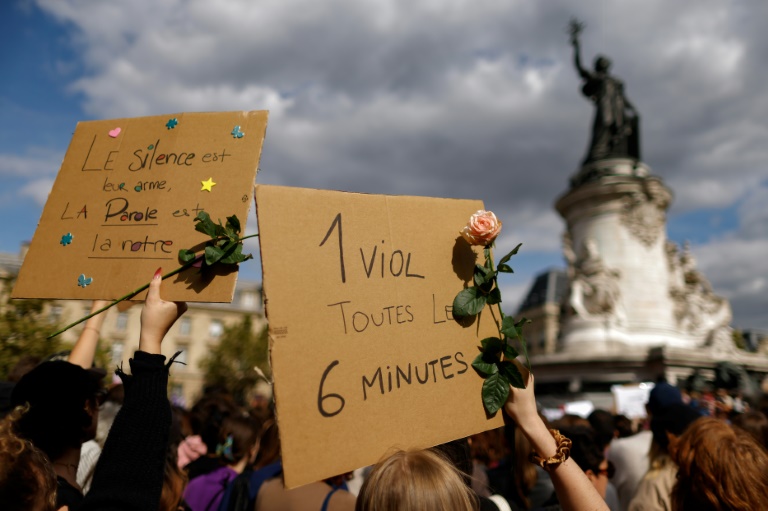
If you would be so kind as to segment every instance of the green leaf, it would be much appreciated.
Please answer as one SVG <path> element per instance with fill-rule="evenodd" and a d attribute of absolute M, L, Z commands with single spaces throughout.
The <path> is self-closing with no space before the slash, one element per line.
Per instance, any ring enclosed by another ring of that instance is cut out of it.
<path fill-rule="evenodd" d="M 214 238 L 217 236 L 216 232 L 217 230 L 215 225 L 206 211 L 200 211 L 194 221 L 196 222 L 195 229 L 197 231 L 206 234 L 212 238 Z"/>
<path fill-rule="evenodd" d="M 491 355 L 496 355 L 502 351 L 504 341 L 497 337 L 484 338 L 481 342 L 482 348 L 483 353 Z"/>
<path fill-rule="evenodd" d="M 245 260 L 253 258 L 251 254 L 242 254 L 243 245 L 237 242 L 233 242 L 234 244 L 234 250 L 231 251 L 227 250 L 225 256 L 221 258 L 219 262 L 223 264 L 236 264 Z"/>
<path fill-rule="evenodd" d="M 517 366 L 512 362 L 505 362 L 507 361 L 499 363 L 499 371 L 509 382 L 513 386 L 517 388 L 525 388 L 523 378 Z"/>
<path fill-rule="evenodd" d="M 487 299 L 487 304 L 490 305 L 494 305 L 502 302 L 500 289 L 496 287 L 488 294 Z"/>
<path fill-rule="evenodd" d="M 512 256 L 516 255 L 522 245 L 522 243 L 520 243 L 511 251 L 500 260 L 498 266 L 500 267 L 510 260 Z"/>
<path fill-rule="evenodd" d="M 241 230 L 241 225 L 239 220 L 236 215 L 231 215 L 233 216 L 227 217 L 226 228 L 232 230 L 238 236 Z"/>
<path fill-rule="evenodd" d="M 505 341 L 504 343 L 503 350 L 505 358 L 509 360 L 514 359 L 520 354 L 517 351 L 514 347 L 510 345 L 509 341 Z"/>
<path fill-rule="evenodd" d="M 475 287 L 469 287 L 458 293 L 453 302 L 453 314 L 458 317 L 471 316 L 478 314 L 482 310 L 486 303 L 486 297 Z"/>
<path fill-rule="evenodd" d="M 187 249 L 181 249 L 178 256 L 179 260 L 182 264 L 188 263 L 196 258 L 196 255 L 194 251 Z"/>
<path fill-rule="evenodd" d="M 482 387 L 482 395 L 483 403 L 487 412 L 492 416 L 503 406 L 507 399 L 510 391 L 509 384 L 500 373 L 494 373 L 486 378 Z"/>
<path fill-rule="evenodd" d="M 489 269 L 484 266 L 480 265 L 475 265 L 473 278 L 476 286 L 482 286 L 489 281 L 489 273 L 490 275 L 490 280 L 492 283 L 494 275 Z"/>
<path fill-rule="evenodd" d="M 477 371 L 484 375 L 490 375 L 494 374 L 498 372 L 498 368 L 495 361 L 493 357 L 488 355 L 484 353 L 481 353 L 473 360 L 472 365 Z"/>
<path fill-rule="evenodd" d="M 212 246 L 205 246 L 205 262 L 207 266 L 213 266 L 217 262 L 223 257 L 225 253 L 223 249 L 218 247 Z"/>
<path fill-rule="evenodd" d="M 523 325 L 531 322 L 532 321 L 524 317 L 515 324 L 515 328 L 518 333 L 518 335 L 525 359 L 527 367 L 530 371 L 531 367 L 527 347 L 527 343 L 522 335 L 522 331 Z"/>
<path fill-rule="evenodd" d="M 504 273 L 514 273 L 514 271 L 509 265 L 502 263 L 498 265 L 498 271 Z"/>
<path fill-rule="evenodd" d="M 500 332 L 509 338 L 519 338 L 519 332 L 515 324 L 513 316 L 505 316 L 502 321 Z"/>

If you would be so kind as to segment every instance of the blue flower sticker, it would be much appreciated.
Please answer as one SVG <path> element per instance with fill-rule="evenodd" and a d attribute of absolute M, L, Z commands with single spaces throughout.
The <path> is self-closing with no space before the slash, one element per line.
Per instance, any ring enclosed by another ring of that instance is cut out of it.
<path fill-rule="evenodd" d="M 231 133 L 234 138 L 241 138 L 244 136 L 244 132 L 241 131 L 241 127 L 238 125 L 233 128 L 233 129 Z"/>
<path fill-rule="evenodd" d="M 84 288 L 91 284 L 93 282 L 93 278 L 92 277 L 88 277 L 86 278 L 84 274 L 81 274 L 78 278 L 78 286 Z"/>
<path fill-rule="evenodd" d="M 177 118 L 172 118 L 170 119 L 169 119 L 165 126 L 166 126 L 168 130 L 173 129 L 178 125 L 178 121 Z"/>
<path fill-rule="evenodd" d="M 61 237 L 60 243 L 64 246 L 66 246 L 72 243 L 73 237 L 72 233 L 67 233 Z"/>

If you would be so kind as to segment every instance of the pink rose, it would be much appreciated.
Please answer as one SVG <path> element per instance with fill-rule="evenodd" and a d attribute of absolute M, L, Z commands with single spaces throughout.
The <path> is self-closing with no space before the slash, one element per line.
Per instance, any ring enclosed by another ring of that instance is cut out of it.
<path fill-rule="evenodd" d="M 479 210 L 472 215 L 468 223 L 460 233 L 466 241 L 472 245 L 477 245 L 486 246 L 491 244 L 501 231 L 502 224 L 492 211 Z"/>

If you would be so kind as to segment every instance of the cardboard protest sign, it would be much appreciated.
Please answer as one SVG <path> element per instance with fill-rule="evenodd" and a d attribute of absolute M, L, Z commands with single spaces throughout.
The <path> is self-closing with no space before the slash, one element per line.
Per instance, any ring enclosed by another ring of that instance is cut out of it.
<path fill-rule="evenodd" d="M 115 299 L 147 282 L 159 266 L 167 272 L 179 266 L 178 253 L 180 249 L 200 249 L 207 236 L 194 230 L 194 219 L 199 211 L 206 211 L 215 222 L 236 214 L 244 231 L 267 122 L 267 111 L 249 112 L 197 113 L 83 122 L 78 124 L 47 202 L 12 294 L 14 298 L 84 299 Z M 165 300 L 227 302 L 232 300 L 237 272 L 229 271 L 216 275 L 201 275 L 195 267 L 166 280 L 163 291 Z"/>
<path fill-rule="evenodd" d="M 499 334 L 488 308 L 470 324 L 461 325 L 454 320 L 450 309 L 455 296 L 470 280 L 480 249 L 472 249 L 458 234 L 473 213 L 484 206 L 478 201 L 360 194 L 258 185 L 255 192 L 278 424 L 280 429 L 285 484 L 292 488 L 375 463 L 394 448 L 425 448 L 503 425 L 501 413 L 487 418 L 481 399 L 482 378 L 470 367 L 482 338 Z"/>

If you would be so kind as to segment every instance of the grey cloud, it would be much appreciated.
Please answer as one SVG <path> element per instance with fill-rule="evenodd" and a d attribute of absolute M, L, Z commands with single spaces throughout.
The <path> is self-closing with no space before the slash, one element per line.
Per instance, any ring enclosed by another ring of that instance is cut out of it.
<path fill-rule="evenodd" d="M 562 223 L 551 206 L 584 156 L 593 107 L 581 95 L 564 28 L 574 13 L 589 24 L 583 36 L 584 61 L 591 62 L 596 53 L 607 53 L 642 116 L 643 158 L 676 192 L 673 214 L 708 207 L 727 207 L 746 197 L 738 239 L 759 244 L 767 237 L 754 188 L 766 179 L 768 96 L 764 91 L 768 55 L 767 4 L 723 3 L 715 0 L 668 2 L 509 2 L 358 2 L 353 0 L 260 2 L 177 1 L 84 4 L 74 0 L 37 0 L 40 6 L 78 29 L 77 45 L 86 56 L 87 75 L 73 86 L 85 94 L 85 109 L 97 117 L 131 116 L 183 110 L 272 109 L 258 182 L 377 193 L 480 198 L 521 236 L 530 248 L 558 255 Z M 719 262 L 715 254 L 729 245 L 716 241 L 700 248 L 708 275 L 731 294 L 735 309 L 748 310 L 743 277 Z M 758 260 L 732 261 L 754 272 L 768 273 Z"/>

